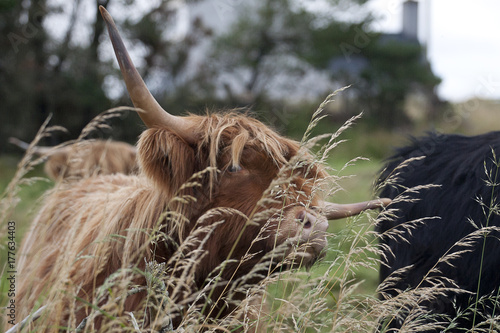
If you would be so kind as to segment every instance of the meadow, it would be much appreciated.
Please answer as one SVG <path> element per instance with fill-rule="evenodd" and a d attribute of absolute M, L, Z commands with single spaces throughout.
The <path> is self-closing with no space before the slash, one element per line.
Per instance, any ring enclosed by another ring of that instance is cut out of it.
<path fill-rule="evenodd" d="M 311 267 L 290 271 L 285 271 L 269 277 L 265 284 L 260 286 L 260 293 L 264 288 L 269 311 L 260 313 L 259 322 L 265 323 L 268 332 L 365 332 L 375 330 L 382 319 L 396 314 L 400 305 L 377 299 L 378 270 L 379 266 L 377 241 L 372 229 L 378 212 L 367 212 L 358 216 L 332 222 L 329 229 L 329 243 L 326 257 Z M 390 147 L 404 143 L 406 133 L 366 132 L 362 124 L 356 129 L 356 124 L 346 130 L 346 140 L 333 150 L 327 164 L 336 181 L 332 194 L 334 201 L 341 203 L 366 200 L 374 197 L 373 183 L 383 163 L 383 157 L 389 155 Z M 6 221 L 16 221 L 15 241 L 18 246 L 39 206 L 43 193 L 52 187 L 53 183 L 45 178 L 41 164 L 28 171 L 19 166 L 20 156 L 1 156 L 0 161 L 0 182 L 2 225 L 0 234 L 2 246 L 8 243 Z M 207 330 L 231 332 L 233 328 L 247 328 L 253 325 L 236 316 L 219 322 L 214 326 L 198 322 L 178 330 L 161 327 L 162 332 L 186 332 Z M 471 122 L 471 117 L 460 114 L 461 123 L 456 126 L 448 122 L 442 122 L 440 126 L 466 132 L 472 128 L 476 131 L 488 130 L 491 122 Z M 5 278 L 7 258 L 4 254 L 0 260 L 3 271 L 1 283 L 0 305 L 5 306 L 9 302 L 8 291 L 9 285 Z M 126 331 L 143 332 L 132 316 Z M 481 120 L 489 113 L 481 107 Z M 18 180 L 20 168 L 26 174 Z M 423 126 L 415 132 L 421 132 L 427 126 Z M 5 320 L 7 313 L 3 313 L 1 320 Z M 342 133 L 339 140 L 344 138 Z"/>

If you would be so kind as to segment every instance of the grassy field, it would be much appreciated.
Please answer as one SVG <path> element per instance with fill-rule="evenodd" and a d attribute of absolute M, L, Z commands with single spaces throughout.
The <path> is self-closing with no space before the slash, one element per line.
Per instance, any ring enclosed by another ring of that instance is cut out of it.
<path fill-rule="evenodd" d="M 323 260 L 307 270 L 303 270 L 295 276 L 309 283 L 316 280 L 325 281 L 327 294 L 322 296 L 327 308 L 336 308 L 339 292 L 343 287 L 339 285 L 339 281 L 347 279 L 344 256 L 351 250 L 352 245 L 349 237 L 370 225 L 366 214 L 359 218 L 339 220 L 332 223 L 329 231 L 332 235 L 327 256 Z M 0 161 L 0 190 L 3 194 L 3 203 L 11 203 L 5 209 L 5 221 L 16 221 L 16 242 L 19 247 L 23 235 L 29 226 L 37 210 L 44 192 L 52 187 L 53 183 L 45 178 L 41 164 L 25 175 L 24 179 L 31 180 L 16 187 L 18 199 L 9 200 L 8 185 L 15 176 L 21 156 L 1 156 Z M 338 155 L 333 152 L 330 164 L 333 175 L 340 177 L 339 184 L 339 190 L 333 195 L 332 200 L 341 203 L 368 200 L 373 197 L 372 186 L 373 180 L 380 166 L 380 161 L 366 160 L 350 161 L 358 156 L 351 155 L 357 152 L 349 150 L 342 151 L 342 146 L 350 143 L 340 144 Z M 269 285 L 269 297 L 274 298 L 271 302 L 277 308 L 283 307 L 282 299 L 289 298 L 291 293 L 297 294 L 297 289 L 306 294 L 311 292 L 315 287 L 309 287 L 305 289 L 303 284 L 297 284 L 295 278 L 285 277 L 289 273 L 285 273 L 283 279 Z M 377 283 L 377 270 L 362 268 L 349 273 L 349 279 L 354 278 L 358 281 L 364 281 L 358 289 L 359 293 L 364 293 L 374 296 Z M 8 283 L 2 278 L 0 305 L 5 305 L 9 298 L 7 297 Z M 5 255 L 0 260 L 0 264 L 3 268 L 7 259 Z M 369 258 L 352 258 L 352 260 L 369 260 Z"/>
<path fill-rule="evenodd" d="M 329 229 L 331 234 L 326 257 L 309 269 L 301 269 L 295 273 L 284 272 L 267 285 L 268 298 L 273 314 L 267 319 L 272 327 L 299 327 L 301 332 L 361 332 L 374 328 L 382 310 L 376 296 L 376 289 L 378 282 L 378 263 L 375 251 L 376 240 L 372 233 L 376 212 L 368 212 L 357 217 L 333 221 Z M 383 158 L 388 156 L 390 151 L 389 147 L 402 145 L 405 141 L 407 133 L 376 131 L 365 131 L 362 123 L 346 131 L 340 138 L 348 140 L 334 149 L 329 160 L 331 174 L 339 178 L 338 188 L 331 197 L 332 201 L 340 203 L 356 202 L 372 199 L 375 195 L 373 191 L 373 183 L 383 163 Z M 7 241 L 5 226 L 7 221 L 16 221 L 16 241 L 18 246 L 36 211 L 43 193 L 54 185 L 44 177 L 42 166 L 38 166 L 27 174 L 23 179 L 32 179 L 14 188 L 18 192 L 13 199 L 9 199 L 9 183 L 15 177 L 20 156 L 0 156 L 0 189 L 2 205 L 1 210 L 4 227 L 1 231 L 0 236 L 5 238 L 0 244 L 4 245 Z M 484 107 L 474 107 L 475 115 L 482 116 L 475 121 L 471 114 L 459 113 L 454 123 L 443 121 L 436 127 L 455 132 L 473 134 L 490 129 L 491 122 L 485 120 L 491 111 L 494 116 L 499 116 L 497 104 L 491 102 Z M 8 286 L 3 275 L 1 282 L 0 306 L 5 305 L 8 300 L 7 294 Z M 0 266 L 5 268 L 6 255 L 0 259 Z M 415 134 L 424 132 L 425 126 L 416 130 Z M 466 106 L 457 106 L 457 110 L 464 110 Z M 352 321 L 345 321 L 348 317 Z"/>
<path fill-rule="evenodd" d="M 329 230 L 332 234 L 329 244 L 329 250 L 325 258 L 310 269 L 298 271 L 293 279 L 286 272 L 277 282 L 269 284 L 268 288 L 270 303 L 274 307 L 279 309 L 284 307 L 283 299 L 293 299 L 293 295 L 301 294 L 307 295 L 316 288 L 310 285 L 316 280 L 321 281 L 325 284 L 324 290 L 328 290 L 327 294 L 321 296 L 326 308 L 335 309 L 339 300 L 340 291 L 347 286 L 340 286 L 340 281 L 352 280 L 349 285 L 360 283 L 355 292 L 375 298 L 375 289 L 377 285 L 377 274 L 376 263 L 372 268 L 360 267 L 354 270 L 345 270 L 345 258 L 354 247 L 352 240 L 353 236 L 359 232 L 364 232 L 372 226 L 366 213 L 359 217 L 334 221 Z M 332 197 L 332 201 L 343 203 L 368 200 L 373 197 L 372 183 L 378 170 L 381 166 L 381 160 L 359 160 L 348 163 L 354 156 L 349 156 L 352 152 L 339 154 L 330 160 L 330 166 L 333 174 L 340 177 L 339 184 L 339 189 Z M 21 185 L 18 194 L 19 200 L 14 202 L 15 207 L 9 207 L 10 211 L 7 215 L 7 220 L 16 221 L 16 237 L 18 246 L 40 204 L 40 199 L 45 191 L 52 187 L 53 183 L 46 178 L 40 165 L 26 175 L 26 178 L 38 179 L 28 184 Z M 5 192 L 10 180 L 14 177 L 20 157 L 16 156 L 2 156 L 0 160 L 0 191 Z M 5 305 L 9 298 L 7 297 L 8 285 L 2 278 L 0 305 Z M 362 258 L 349 258 L 354 261 L 372 261 L 366 254 L 362 253 Z M 7 259 L 5 255 L 0 260 L 0 264 L 3 268 Z M 297 278 L 302 279 L 305 283 L 297 283 Z M 275 316 L 287 320 L 283 314 Z M 373 217 L 375 213 L 368 213 Z M 373 257 L 373 263 L 377 262 Z M 373 237 L 371 241 L 376 242 Z"/>
<path fill-rule="evenodd" d="M 39 206 L 39 202 L 43 193 L 54 185 L 52 181 L 48 180 L 43 171 L 43 166 L 39 165 L 27 174 L 24 179 L 30 179 L 33 181 L 19 186 L 18 200 L 14 201 L 14 205 L 8 208 L 12 211 L 7 215 L 7 219 L 15 221 L 18 227 L 18 237 L 22 237 L 26 228 L 30 223 Z M 7 187 L 17 171 L 17 166 L 22 157 L 18 156 L 0 156 L 0 191 L 3 195 L 2 199 L 8 196 Z"/>

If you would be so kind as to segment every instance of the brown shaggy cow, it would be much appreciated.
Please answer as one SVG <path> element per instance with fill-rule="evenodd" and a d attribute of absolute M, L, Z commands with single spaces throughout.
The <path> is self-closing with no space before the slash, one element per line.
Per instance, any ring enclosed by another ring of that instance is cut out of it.
<path fill-rule="evenodd" d="M 91 177 L 72 184 L 63 183 L 56 187 L 46 199 L 22 245 L 18 267 L 17 318 L 23 318 L 43 304 L 49 308 L 34 324 L 38 331 L 59 331 L 62 325 L 72 332 L 79 325 L 89 331 L 122 331 L 131 321 L 145 329 L 163 331 L 178 327 L 186 327 L 191 319 L 196 323 L 193 330 L 209 328 L 213 320 L 231 314 L 252 285 L 256 285 L 270 272 L 290 265 L 310 265 L 320 256 L 326 245 L 327 218 L 343 217 L 386 204 L 386 200 L 347 205 L 326 204 L 321 200 L 322 188 L 329 176 L 297 142 L 281 136 L 258 121 L 240 113 L 211 114 L 204 116 L 191 115 L 184 117 L 172 116 L 162 109 L 150 94 L 131 61 L 109 14 L 101 7 L 130 96 L 148 129 L 143 132 L 138 143 L 138 158 L 140 170 L 138 175 L 110 175 Z M 280 262 L 290 255 L 294 255 L 284 267 Z M 156 273 L 151 272 L 151 262 L 158 263 Z"/>
<path fill-rule="evenodd" d="M 38 147 L 34 147 L 34 153 L 47 158 L 44 168 L 45 173 L 53 180 L 72 179 L 79 179 L 96 175 L 101 175 L 118 173 L 129 174 L 137 172 L 136 148 L 129 144 L 122 142 L 99 140 L 93 141 L 82 141 L 60 148 Z M 16 138 L 9 138 L 9 142 L 25 150 L 29 148 L 29 144 Z"/>

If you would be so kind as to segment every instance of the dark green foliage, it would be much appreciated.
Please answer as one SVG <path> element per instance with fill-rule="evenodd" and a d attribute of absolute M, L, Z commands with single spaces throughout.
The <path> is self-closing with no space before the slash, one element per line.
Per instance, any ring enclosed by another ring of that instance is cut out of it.
<path fill-rule="evenodd" d="M 37 130 L 49 114 L 53 114 L 55 123 L 63 124 L 72 133 L 78 133 L 85 124 L 101 111 L 112 106 L 101 88 L 105 73 L 100 72 L 97 53 L 99 31 L 94 26 L 94 37 L 89 45 L 84 47 L 71 45 L 72 27 L 67 32 L 63 39 L 57 39 L 49 34 L 49 28 L 46 23 L 48 18 L 59 13 L 63 9 L 49 5 L 47 1 L 33 1 L 29 2 L 21 2 L 0 12 L 0 20 L 6 23 L 1 26 L 1 33 L 9 38 L 1 40 L 3 53 L 0 57 L 0 97 L 4 111 L 0 116 L 0 141 L 5 143 L 8 136 L 14 136 L 29 140 L 32 139 Z M 7 145 L 1 144 L 0 151 L 8 149 Z M 57 136 L 52 140 L 61 140 Z M 73 15 L 71 23 L 76 19 Z"/>
<path fill-rule="evenodd" d="M 353 87 L 358 91 L 361 103 L 367 108 L 369 117 L 386 119 L 381 125 L 389 128 L 399 125 L 408 126 L 409 120 L 403 110 L 403 105 L 408 94 L 414 90 L 421 90 L 432 98 L 434 88 L 440 83 L 440 79 L 432 72 L 430 65 L 425 58 L 420 44 L 416 43 L 394 41 L 382 42 L 379 37 L 376 43 L 371 43 L 362 51 L 368 60 L 370 65 L 361 73 L 359 84 Z"/>
<path fill-rule="evenodd" d="M 310 13 L 301 8 L 295 9 L 290 0 L 266 0 L 258 5 L 251 3 L 245 5 L 241 12 L 248 13 L 241 15 L 228 32 L 215 40 L 213 56 L 218 73 L 227 73 L 240 82 L 228 86 L 227 93 L 231 99 L 242 100 L 247 99 L 252 103 L 264 96 L 269 96 L 269 85 L 277 76 L 287 75 L 294 79 L 303 75 L 301 64 L 290 63 L 290 58 L 300 53 L 302 49 L 307 48 L 312 24 L 315 17 Z M 242 75 L 242 71 L 246 71 L 249 75 Z"/>
<path fill-rule="evenodd" d="M 409 94 L 413 92 L 419 92 L 425 95 L 433 104 L 437 99 L 434 90 L 441 80 L 434 74 L 425 56 L 423 46 L 416 41 L 397 34 L 393 35 L 387 35 L 371 32 L 366 24 L 372 20 L 369 16 L 364 23 L 353 24 L 338 22 L 333 22 L 314 31 L 312 40 L 313 47 L 304 54 L 304 58 L 315 66 L 321 68 L 330 68 L 332 79 L 345 85 L 351 85 L 355 95 L 353 104 L 356 108 L 364 110 L 366 114 L 376 125 L 391 128 L 397 126 L 408 126 L 410 121 L 404 111 L 404 103 Z M 350 110 L 351 114 L 356 111 Z"/>
<path fill-rule="evenodd" d="M 134 2 L 120 3 L 109 0 L 96 0 L 91 2 L 95 19 L 87 20 L 81 14 L 85 1 L 72 2 L 69 6 L 55 5 L 49 0 L 19 2 L 3 1 L 0 6 L 0 33 L 8 38 L 0 38 L 0 99 L 3 103 L 0 119 L 0 153 L 16 150 L 5 143 L 10 135 L 30 142 L 40 126 L 51 113 L 52 123 L 61 125 L 68 129 L 68 134 L 54 136 L 42 143 L 51 145 L 76 137 L 81 130 L 93 117 L 115 105 L 131 105 L 121 82 L 121 74 L 116 69 L 116 62 L 110 56 L 110 49 L 104 50 L 101 44 L 109 41 L 97 5 L 109 6 L 112 2 L 129 8 L 122 8 L 122 12 L 133 10 Z M 170 1 L 163 1 L 136 22 L 129 21 L 127 17 L 117 17 L 117 23 L 126 33 L 135 48 L 146 50 L 145 63 L 140 69 L 155 95 L 168 94 L 175 101 L 179 101 L 175 91 L 180 87 L 182 97 L 186 92 L 183 86 L 192 87 L 188 92 L 192 97 L 199 85 L 206 84 L 204 80 L 197 80 L 198 85 L 189 86 L 189 82 L 179 80 L 186 68 L 191 47 L 209 33 L 200 22 L 192 22 L 193 28 L 181 43 L 169 41 L 161 32 L 168 28 L 175 11 L 169 7 Z M 113 133 L 114 138 L 134 142 L 140 132 L 137 126 L 138 118 L 134 115 L 118 123 Z M 123 96 L 112 101 L 106 94 L 111 91 L 114 97 L 118 93 Z M 169 74 L 156 83 L 158 72 Z M 108 82 L 105 90 L 105 81 L 119 83 L 111 88 Z M 182 112 L 186 109 L 181 106 L 172 112 Z M 89 31 L 78 30 L 84 25 Z M 67 21 L 63 24 L 56 17 Z"/>

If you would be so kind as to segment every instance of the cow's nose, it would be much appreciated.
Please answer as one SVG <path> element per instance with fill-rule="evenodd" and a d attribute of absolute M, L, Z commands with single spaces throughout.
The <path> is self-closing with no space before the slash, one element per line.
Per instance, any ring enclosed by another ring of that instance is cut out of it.
<path fill-rule="evenodd" d="M 306 209 L 300 209 L 295 216 L 296 220 L 302 225 L 302 229 L 305 236 L 309 237 L 313 233 L 318 233 L 326 232 L 328 225 L 328 221 L 322 216 L 317 215 L 314 211 Z"/>
<path fill-rule="evenodd" d="M 300 210 L 296 215 L 296 219 L 302 224 L 304 229 L 309 229 L 313 227 L 316 223 L 317 219 L 314 215 L 304 209 L 305 210 Z"/>
<path fill-rule="evenodd" d="M 316 214 L 314 210 L 304 208 L 298 210 L 295 214 L 296 221 L 301 225 L 301 229 L 299 230 L 300 236 L 300 242 L 305 243 L 309 243 L 310 247 L 314 252 L 316 256 L 320 255 L 323 251 L 327 244 L 326 236 L 326 232 L 328 227 L 328 221 L 325 217 Z"/>

